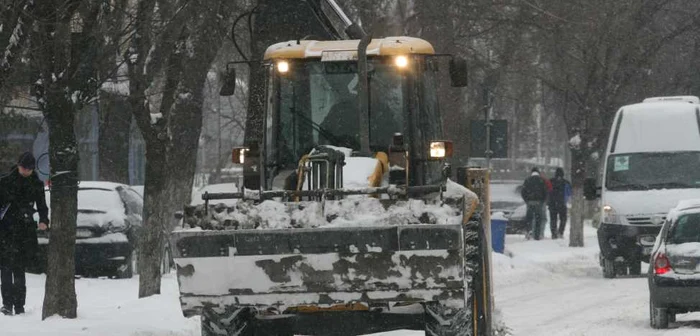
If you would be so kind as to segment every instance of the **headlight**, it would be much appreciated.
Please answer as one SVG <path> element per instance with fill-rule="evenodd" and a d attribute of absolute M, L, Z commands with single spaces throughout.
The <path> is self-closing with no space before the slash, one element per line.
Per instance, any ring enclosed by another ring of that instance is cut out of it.
<path fill-rule="evenodd" d="M 235 147 L 232 152 L 232 162 L 235 164 L 243 164 L 245 161 L 246 152 L 248 152 L 248 148 L 244 147 Z"/>
<path fill-rule="evenodd" d="M 621 224 L 622 222 L 620 216 L 616 214 L 615 210 L 610 205 L 606 205 L 603 207 L 602 214 L 602 221 L 603 223 L 612 224 Z"/>
<path fill-rule="evenodd" d="M 82 239 L 88 238 L 93 238 L 91 237 L 95 236 L 95 232 L 88 228 L 77 228 L 76 231 L 76 238 L 84 238 Z"/>
<path fill-rule="evenodd" d="M 431 159 L 443 159 L 452 156 L 453 150 L 452 141 L 430 141 L 429 155 Z"/>
<path fill-rule="evenodd" d="M 106 229 L 107 231 L 113 233 L 121 232 L 125 230 L 126 226 L 127 225 L 115 225 L 112 220 L 107 224 Z"/>

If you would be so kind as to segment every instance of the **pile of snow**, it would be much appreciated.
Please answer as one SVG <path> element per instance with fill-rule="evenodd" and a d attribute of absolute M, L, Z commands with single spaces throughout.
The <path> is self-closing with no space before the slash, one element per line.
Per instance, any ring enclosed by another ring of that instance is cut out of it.
<path fill-rule="evenodd" d="M 426 201 L 415 199 L 403 201 L 396 201 L 387 206 L 379 199 L 366 196 L 362 198 L 350 198 L 336 201 L 316 202 L 298 202 L 284 203 L 272 200 L 268 200 L 258 204 L 251 201 L 239 201 L 232 206 L 216 205 L 211 205 L 207 214 L 204 213 L 204 206 L 198 206 L 193 209 L 186 210 L 185 224 L 189 228 L 200 227 L 204 229 L 271 229 L 325 227 L 389 225 L 418 224 L 455 224 L 461 222 L 461 210 L 438 201 Z"/>

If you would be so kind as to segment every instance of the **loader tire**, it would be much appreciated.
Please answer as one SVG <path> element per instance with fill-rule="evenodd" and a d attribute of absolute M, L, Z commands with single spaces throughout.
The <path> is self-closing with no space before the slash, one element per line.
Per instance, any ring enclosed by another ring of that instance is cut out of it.
<path fill-rule="evenodd" d="M 470 313 L 465 309 L 453 309 L 445 307 L 438 303 L 427 303 L 425 306 L 425 326 L 424 328 L 426 336 L 463 336 L 470 335 L 471 331 L 471 324 Z"/>
<path fill-rule="evenodd" d="M 253 324 L 254 312 L 249 308 L 227 308 L 220 313 L 209 307 L 205 307 L 202 311 L 201 322 L 201 336 L 254 336 Z"/>

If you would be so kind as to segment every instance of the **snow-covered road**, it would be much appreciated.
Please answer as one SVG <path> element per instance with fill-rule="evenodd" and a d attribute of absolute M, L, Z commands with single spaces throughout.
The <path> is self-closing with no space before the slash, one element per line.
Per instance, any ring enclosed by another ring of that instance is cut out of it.
<path fill-rule="evenodd" d="M 678 322 L 671 325 L 672 330 L 655 330 L 650 328 L 648 314 L 648 289 L 645 277 L 629 277 L 614 279 L 603 279 L 597 260 L 598 248 L 594 229 L 587 227 L 585 248 L 569 248 L 567 240 L 526 241 L 518 236 L 509 236 L 506 243 L 507 250 L 512 256 L 495 255 L 495 268 L 494 276 L 496 304 L 513 335 L 519 336 L 542 335 L 560 336 L 587 335 L 614 335 L 618 336 L 637 335 L 664 335 L 675 336 L 700 334 L 700 314 L 678 315 Z"/>
<path fill-rule="evenodd" d="M 525 241 L 521 236 L 507 236 L 506 248 L 508 256 L 494 253 L 494 285 L 496 305 L 513 336 L 596 336 L 603 335 L 626 336 L 687 336 L 700 334 L 700 314 L 678 315 L 678 323 L 673 323 L 670 330 L 654 330 L 649 327 L 648 314 L 648 290 L 645 278 L 603 279 L 597 261 L 598 251 L 594 229 L 586 228 L 586 248 L 569 248 L 566 240 Z M 179 308 L 177 283 L 172 273 L 163 278 L 163 295 L 141 300 L 137 298 L 138 280 L 78 279 L 76 283 L 79 306 L 79 318 L 75 320 L 51 319 L 41 322 L 44 275 L 28 275 L 27 315 L 10 317 L 0 316 L 0 335 L 54 335 L 59 336 L 80 335 L 183 336 L 199 336 L 199 318 L 184 319 Z M 372 336 L 422 336 L 422 331 L 396 331 Z"/>

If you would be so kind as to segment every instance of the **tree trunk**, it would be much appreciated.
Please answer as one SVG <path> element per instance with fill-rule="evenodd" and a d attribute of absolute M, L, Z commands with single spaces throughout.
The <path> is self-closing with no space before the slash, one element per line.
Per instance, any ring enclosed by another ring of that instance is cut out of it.
<path fill-rule="evenodd" d="M 99 141 L 99 174 L 100 180 L 128 184 L 130 183 L 129 176 L 129 163 L 128 159 L 129 149 L 129 140 L 131 121 L 131 113 L 130 108 L 125 98 L 115 94 L 102 91 L 100 94 L 100 118 Z"/>
<path fill-rule="evenodd" d="M 168 167 L 170 168 L 169 174 L 170 178 L 168 187 L 171 195 L 171 205 L 168 209 L 168 223 L 172 223 L 173 213 L 182 210 L 183 206 L 190 203 L 196 170 L 197 156 L 202 125 L 202 110 L 201 101 L 203 94 L 203 87 L 204 81 L 192 80 L 197 77 L 204 77 L 200 72 L 199 76 L 193 74 L 189 79 L 186 75 L 182 83 L 192 88 L 191 97 L 177 100 L 172 108 L 172 130 L 174 139 L 178 139 L 177 145 L 170 148 Z M 167 227 L 172 230 L 172 224 Z M 203 73 L 206 74 L 206 68 Z M 185 84 L 189 81 L 189 85 Z"/>
<path fill-rule="evenodd" d="M 75 271 L 75 250 L 77 207 L 77 186 L 79 154 L 74 129 L 75 112 L 73 104 L 68 101 L 61 90 L 57 90 L 47 95 L 46 109 L 44 113 L 47 117 L 49 128 L 49 148 L 51 167 L 51 234 L 47 252 L 48 256 L 47 273 L 43 306 L 42 319 L 55 315 L 61 316 L 65 318 L 77 318 L 77 304 L 74 279 Z"/>
<path fill-rule="evenodd" d="M 581 149 L 572 149 L 572 155 L 571 170 L 573 195 L 572 208 L 570 215 L 571 226 L 570 227 L 570 236 L 569 247 L 584 247 L 583 224 L 583 220 L 585 216 L 584 211 L 585 208 L 583 190 L 584 181 L 586 176 L 586 151 Z"/>
<path fill-rule="evenodd" d="M 168 180 L 166 163 L 167 151 L 166 141 L 158 139 L 146 142 L 145 188 L 144 217 L 144 232 L 138 246 L 139 298 L 160 294 L 161 280 L 161 263 L 163 256 L 164 228 L 169 219 L 166 213 L 168 208 L 169 194 L 165 184 Z"/>

